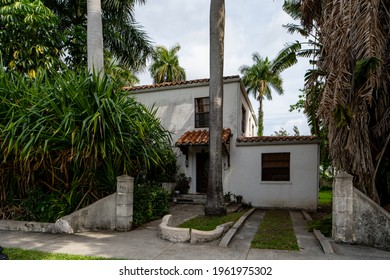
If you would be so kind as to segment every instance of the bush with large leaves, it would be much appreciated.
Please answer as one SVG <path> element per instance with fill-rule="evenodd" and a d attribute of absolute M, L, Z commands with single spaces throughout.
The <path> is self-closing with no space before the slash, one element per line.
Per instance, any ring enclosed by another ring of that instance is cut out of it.
<path fill-rule="evenodd" d="M 5 72 L 1 66 L 0 71 L 0 147 L 2 159 L 0 166 L 0 202 L 24 197 L 33 190 L 38 189 L 48 193 L 57 193 L 57 200 L 61 197 L 73 205 L 67 212 L 80 207 L 114 191 L 116 176 L 126 173 L 135 177 L 147 177 L 149 170 L 164 166 L 164 159 L 170 148 L 170 133 L 163 128 L 153 112 L 126 95 L 121 86 L 106 76 L 100 80 L 84 71 L 78 73 L 70 71 L 50 76 L 43 72 L 38 72 L 35 80 L 14 72 Z M 67 197 L 71 192 L 72 198 Z"/>
<path fill-rule="evenodd" d="M 10 70 L 16 70 L 34 77 L 38 67 L 49 69 L 58 69 L 61 64 L 60 57 L 65 39 L 59 31 L 59 18 L 39 0 L 29 1 L 31 0 L 22 0 L 18 1 L 12 0 L 0 0 L 0 53 L 2 56 L 4 65 Z"/>

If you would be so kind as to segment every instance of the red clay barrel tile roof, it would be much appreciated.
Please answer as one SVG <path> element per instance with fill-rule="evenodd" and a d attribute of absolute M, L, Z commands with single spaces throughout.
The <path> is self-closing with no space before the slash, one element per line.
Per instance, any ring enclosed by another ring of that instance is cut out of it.
<path fill-rule="evenodd" d="M 177 141 L 175 145 L 177 146 L 196 145 L 208 145 L 209 143 L 209 131 L 207 130 L 195 130 L 191 131 L 186 131 Z M 226 129 L 223 129 L 222 136 L 222 141 L 225 145 L 229 140 L 232 135 L 230 127 Z"/>
<path fill-rule="evenodd" d="M 157 84 L 147 85 L 143 85 L 128 87 L 124 87 L 123 90 L 128 91 L 134 91 L 150 89 L 154 89 L 168 87 L 183 85 L 207 83 L 211 80 L 209 79 L 195 79 L 197 80 L 193 80 L 174 82 L 168 82 Z M 237 75 L 233 76 L 226 76 L 222 79 L 227 80 L 233 79 L 237 79 L 240 77 Z"/>
<path fill-rule="evenodd" d="M 289 142 L 310 141 L 314 141 L 318 140 L 317 136 L 261 136 L 257 137 L 239 137 L 236 142 L 243 143 L 259 143 L 278 142 Z"/>

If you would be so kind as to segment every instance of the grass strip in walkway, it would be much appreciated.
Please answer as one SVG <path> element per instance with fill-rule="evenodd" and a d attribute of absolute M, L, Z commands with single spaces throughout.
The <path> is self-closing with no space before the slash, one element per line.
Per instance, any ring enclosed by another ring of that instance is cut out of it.
<path fill-rule="evenodd" d="M 225 216 L 219 216 L 215 217 L 207 216 L 198 216 L 179 225 L 180 228 L 188 228 L 206 231 L 213 230 L 219 225 L 229 222 L 231 222 L 235 223 L 246 211 L 242 211 L 238 212 L 230 213 Z"/>
<path fill-rule="evenodd" d="M 10 260 L 108 260 L 108 258 L 99 257 L 93 256 L 87 256 L 75 255 L 60 253 L 53 253 L 34 250 L 30 250 L 15 248 L 5 248 L 3 253 L 7 254 Z"/>
<path fill-rule="evenodd" d="M 251 244 L 252 248 L 261 249 L 288 250 L 299 250 L 289 211 L 283 210 L 267 210 L 263 219 L 263 220 L 259 226 L 258 230 L 253 239 Z"/>

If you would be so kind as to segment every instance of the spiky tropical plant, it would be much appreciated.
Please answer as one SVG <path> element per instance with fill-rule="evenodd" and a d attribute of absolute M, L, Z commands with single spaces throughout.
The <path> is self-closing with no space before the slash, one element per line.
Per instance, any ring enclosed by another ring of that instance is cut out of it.
<path fill-rule="evenodd" d="M 163 46 L 157 46 L 154 53 L 152 57 L 152 62 L 149 69 L 152 78 L 155 84 L 166 82 L 173 82 L 184 81 L 186 78 L 185 70 L 179 64 L 179 58 L 177 54 L 181 47 L 177 44 L 168 49 Z"/>
<path fill-rule="evenodd" d="M 328 130 L 329 147 L 334 164 L 337 168 L 346 171 L 354 176 L 355 185 L 377 202 L 389 203 L 389 173 L 390 108 L 389 86 L 390 82 L 390 33 L 389 0 L 356 0 L 338 1 L 302 0 L 300 7 L 303 24 L 308 31 L 315 25 L 319 27 L 320 33 L 319 41 L 322 46 L 321 57 L 318 61 L 318 68 L 326 74 L 326 79 L 323 91 L 319 97 L 320 101 L 317 113 Z"/>
<path fill-rule="evenodd" d="M 170 134 L 161 125 L 159 119 L 155 118 L 154 111 L 149 110 L 122 91 L 122 86 L 106 76 L 100 78 L 90 75 L 85 71 L 78 72 L 68 71 L 53 76 L 39 72 L 34 80 L 17 73 L 0 70 L 0 148 L 2 157 L 0 165 L 0 191 L 0 202 L 8 199 L 24 197 L 29 191 L 38 188 L 47 192 L 64 193 L 74 189 L 82 201 L 78 201 L 79 206 L 113 192 L 115 188 L 115 177 L 125 173 L 134 177 L 147 175 L 148 170 L 162 165 L 170 148 Z"/>

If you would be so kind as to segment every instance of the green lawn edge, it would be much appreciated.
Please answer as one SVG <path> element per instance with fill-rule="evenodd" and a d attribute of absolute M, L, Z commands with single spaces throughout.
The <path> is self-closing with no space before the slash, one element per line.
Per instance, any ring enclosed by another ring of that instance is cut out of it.
<path fill-rule="evenodd" d="M 183 228 L 189 228 L 198 230 L 207 231 L 213 230 L 218 226 L 225 223 L 232 222 L 234 223 L 238 221 L 241 216 L 247 212 L 246 210 L 242 211 L 231 213 L 226 214 L 228 215 L 222 216 L 218 216 L 214 217 L 210 216 L 197 216 L 179 225 L 178 227 Z"/>
<path fill-rule="evenodd" d="M 114 260 L 111 258 L 107 258 L 96 256 L 89 256 L 77 255 L 62 253 L 57 253 L 47 252 L 30 249 L 25 249 L 6 247 L 8 248 L 4 248 L 3 254 L 7 254 L 10 260 Z"/>

